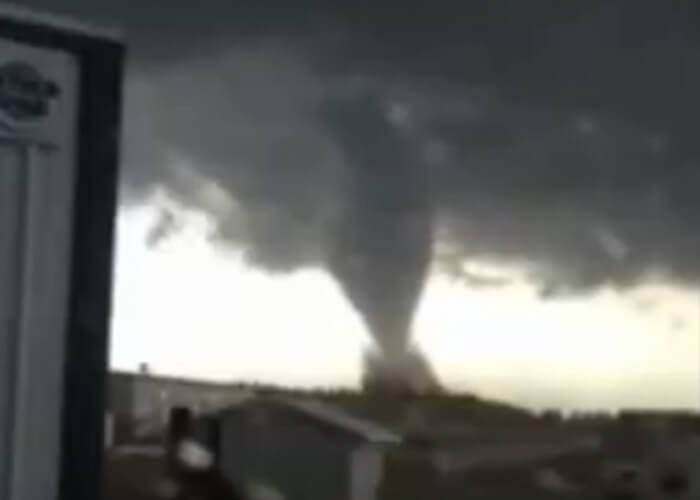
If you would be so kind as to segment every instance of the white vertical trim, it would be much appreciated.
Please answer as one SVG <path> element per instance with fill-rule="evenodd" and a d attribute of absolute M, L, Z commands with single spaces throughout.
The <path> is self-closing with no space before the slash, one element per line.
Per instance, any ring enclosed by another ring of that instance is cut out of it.
<path fill-rule="evenodd" d="M 0 229 L 5 236 L 0 241 L 0 474 L 0 499 L 8 496 L 12 462 L 12 454 L 4 452 L 11 449 L 13 437 L 15 398 L 18 331 L 21 286 L 22 282 L 21 257 L 24 253 L 24 247 L 26 191 L 26 152 L 23 145 L 0 139 L 0 218 Z"/>
<path fill-rule="evenodd" d="M 20 498 L 15 490 L 18 488 L 19 478 L 27 474 L 25 469 L 29 466 L 17 451 L 29 446 L 29 432 L 32 416 L 26 412 L 31 403 L 32 393 L 30 370 L 38 368 L 31 366 L 32 342 L 30 331 L 34 304 L 32 303 L 33 295 L 32 285 L 37 281 L 35 256 L 37 248 L 35 222 L 41 215 L 36 204 L 37 197 L 41 195 L 39 188 L 41 173 L 34 147 L 29 146 L 25 151 L 25 192 L 23 198 L 22 220 L 24 241 L 22 243 L 22 252 L 25 257 L 20 265 L 21 281 L 19 285 L 19 319 L 16 349 L 15 384 L 14 392 L 13 445 L 14 450 L 10 486 L 10 499 Z"/>
<path fill-rule="evenodd" d="M 350 473 L 350 496 L 351 500 L 374 500 L 377 496 L 378 491 L 383 477 L 384 455 L 384 451 L 382 447 L 372 444 L 362 444 L 353 450 L 350 455 L 349 465 Z"/>

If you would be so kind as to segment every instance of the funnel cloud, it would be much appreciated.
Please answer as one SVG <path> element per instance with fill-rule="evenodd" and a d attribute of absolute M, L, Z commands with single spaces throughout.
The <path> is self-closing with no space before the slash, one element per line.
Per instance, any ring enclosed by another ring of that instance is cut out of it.
<path fill-rule="evenodd" d="M 336 277 L 350 301 L 361 314 L 380 351 L 374 363 L 367 363 L 368 373 L 377 375 L 385 381 L 390 378 L 399 380 L 399 373 L 430 374 L 415 363 L 409 363 L 409 340 L 413 314 L 421 294 L 431 256 L 432 234 L 432 211 L 429 185 L 424 165 L 411 154 L 411 139 L 391 123 L 390 111 L 372 94 L 361 94 L 351 97 L 341 98 L 324 106 L 322 116 L 331 134 L 337 138 L 348 168 L 342 215 L 337 222 L 327 264 L 329 271 Z M 370 370 L 383 357 L 387 363 L 395 366 L 392 377 L 382 377 L 381 370 Z M 420 385 L 427 385 L 427 381 L 421 381 Z"/>

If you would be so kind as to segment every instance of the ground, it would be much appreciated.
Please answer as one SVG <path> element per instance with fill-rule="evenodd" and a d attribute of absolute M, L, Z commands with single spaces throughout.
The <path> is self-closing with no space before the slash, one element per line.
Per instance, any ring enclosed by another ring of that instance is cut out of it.
<path fill-rule="evenodd" d="M 602 498 L 600 485 L 597 480 L 597 472 L 601 457 L 595 454 L 562 456 L 551 460 L 534 462 L 523 465 L 480 468 L 475 468 L 465 472 L 442 477 L 425 461 L 394 456 L 389 461 L 384 482 L 380 491 L 380 500 L 517 500 L 560 500 L 564 499 L 579 500 L 598 499 Z M 577 492 L 570 495 L 564 495 L 547 491 L 537 485 L 535 479 L 536 472 L 546 467 L 551 468 L 580 487 Z"/>
<path fill-rule="evenodd" d="M 468 448 L 492 440 L 509 443 L 524 436 L 528 438 L 564 439 L 575 436 L 616 432 L 629 426 L 624 420 L 599 417 L 568 422 L 555 415 L 538 416 L 525 410 L 467 395 L 430 395 L 421 397 L 408 394 L 368 396 L 348 391 L 280 391 L 287 396 L 316 397 L 356 415 L 380 422 L 407 437 L 405 445 L 390 454 L 378 500 L 552 500 L 557 499 L 588 500 L 604 498 L 599 476 L 603 456 L 598 452 L 577 452 L 546 459 L 532 459 L 521 464 L 493 466 L 475 466 L 465 471 L 440 474 L 427 459 L 427 450 L 457 443 Z M 105 500 L 151 500 L 149 488 L 162 471 L 160 460 L 152 457 L 133 456 L 129 457 L 111 457 L 106 460 Z M 563 477 L 577 488 L 569 494 L 554 493 L 537 484 L 536 478 L 543 470 L 554 471 L 556 477 Z"/>
<path fill-rule="evenodd" d="M 155 485 L 162 472 L 162 460 L 157 457 L 131 455 L 127 456 L 105 456 L 103 500 L 154 500 L 154 491 Z"/>
<path fill-rule="evenodd" d="M 572 455 L 520 466 L 477 468 L 465 473 L 442 477 L 428 463 L 413 456 L 398 453 L 389 458 L 384 482 L 381 487 L 378 500 L 524 500 L 585 500 L 601 498 L 600 489 L 596 481 L 596 476 L 601 457 L 596 455 Z M 153 487 L 163 471 L 161 458 L 133 455 L 114 457 L 107 457 L 105 463 L 104 500 L 154 500 Z M 577 494 L 569 496 L 550 493 L 538 487 L 534 480 L 536 471 L 544 467 L 550 467 L 582 487 Z"/>

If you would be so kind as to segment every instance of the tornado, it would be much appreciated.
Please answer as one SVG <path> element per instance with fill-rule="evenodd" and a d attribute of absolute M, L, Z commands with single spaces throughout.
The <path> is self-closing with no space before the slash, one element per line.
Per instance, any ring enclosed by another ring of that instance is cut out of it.
<path fill-rule="evenodd" d="M 413 317 L 421 296 L 431 258 L 433 220 L 429 187 L 425 170 L 411 146 L 411 138 L 389 119 L 381 98 L 366 93 L 350 97 L 337 98 L 323 106 L 322 115 L 328 130 L 339 146 L 346 165 L 341 215 L 334 228 L 334 236 L 326 265 L 356 310 L 360 313 L 375 342 L 376 352 L 366 357 L 364 380 L 388 386 L 400 386 L 404 389 L 423 389 L 437 384 L 427 364 L 412 346 L 410 340 Z"/>

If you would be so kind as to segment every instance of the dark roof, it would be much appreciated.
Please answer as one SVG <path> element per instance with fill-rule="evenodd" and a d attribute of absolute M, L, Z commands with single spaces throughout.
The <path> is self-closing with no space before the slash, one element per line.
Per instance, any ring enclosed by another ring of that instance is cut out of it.
<path fill-rule="evenodd" d="M 224 413 L 237 411 L 246 407 L 251 404 L 269 404 L 275 406 L 279 406 L 292 411 L 297 412 L 371 443 L 380 444 L 399 444 L 402 439 L 398 434 L 374 422 L 352 416 L 337 408 L 316 400 L 307 398 L 290 398 L 271 396 L 252 396 L 242 400 L 238 403 L 223 410 Z"/>

